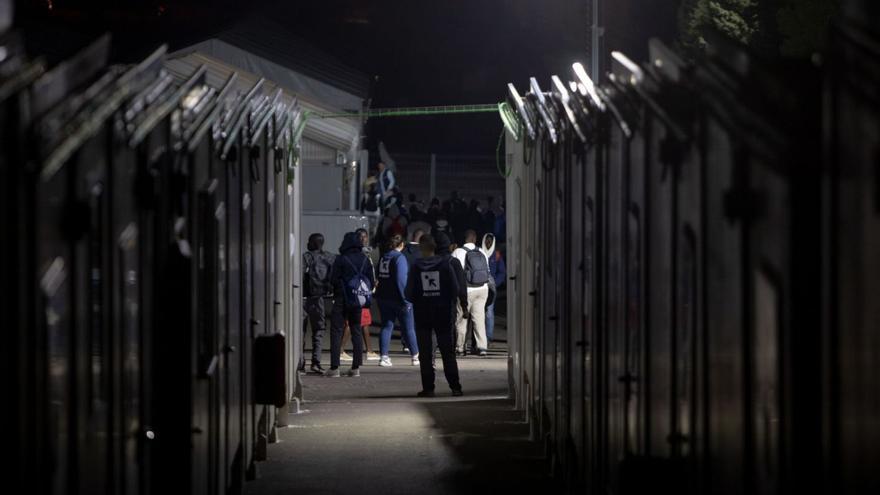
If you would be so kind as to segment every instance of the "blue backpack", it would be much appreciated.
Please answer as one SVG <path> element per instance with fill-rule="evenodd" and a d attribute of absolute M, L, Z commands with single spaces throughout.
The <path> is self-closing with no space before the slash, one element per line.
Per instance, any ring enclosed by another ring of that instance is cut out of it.
<path fill-rule="evenodd" d="M 347 256 L 342 256 L 355 271 L 355 275 L 348 279 L 343 279 L 343 286 L 345 306 L 349 309 L 357 309 L 371 307 L 372 289 L 369 279 L 363 273 L 368 261 L 365 257 L 359 270 Z"/>

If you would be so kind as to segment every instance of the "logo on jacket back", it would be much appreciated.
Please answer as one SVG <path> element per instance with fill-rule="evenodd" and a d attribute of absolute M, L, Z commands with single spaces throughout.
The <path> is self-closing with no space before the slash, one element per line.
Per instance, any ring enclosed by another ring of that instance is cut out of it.
<path fill-rule="evenodd" d="M 385 279 L 390 278 L 390 270 L 391 258 L 384 258 L 380 260 L 379 269 L 379 277 Z"/>
<path fill-rule="evenodd" d="M 440 296 L 440 272 L 438 271 L 421 272 L 422 290 L 424 296 Z"/>

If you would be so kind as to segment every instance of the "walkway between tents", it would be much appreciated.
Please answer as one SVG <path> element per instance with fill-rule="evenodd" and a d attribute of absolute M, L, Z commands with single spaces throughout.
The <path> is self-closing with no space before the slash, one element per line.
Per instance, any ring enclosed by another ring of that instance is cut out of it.
<path fill-rule="evenodd" d="M 498 493 L 551 489 L 547 465 L 541 445 L 529 441 L 528 425 L 507 397 L 506 332 L 500 327 L 497 337 L 501 339 L 488 358 L 471 357 L 459 358 L 464 397 L 453 398 L 439 368 L 436 399 L 421 399 L 414 396 L 420 389 L 418 367 L 413 367 L 396 339 L 392 341 L 393 368 L 381 368 L 373 361 L 367 361 L 359 378 L 326 378 L 309 374 L 303 377 L 305 401 L 302 414 L 290 416 L 290 426 L 278 430 L 278 442 L 269 446 L 268 461 L 259 463 L 259 478 L 245 486 L 249 495 L 302 493 L 307 494 L 399 494 Z M 326 352 L 323 362 L 330 362 Z M 373 345 L 379 349 L 375 335 Z"/>

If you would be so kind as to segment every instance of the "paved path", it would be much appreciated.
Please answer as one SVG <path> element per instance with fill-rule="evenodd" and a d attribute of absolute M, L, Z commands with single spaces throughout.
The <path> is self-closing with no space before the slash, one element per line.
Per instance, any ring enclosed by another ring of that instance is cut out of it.
<path fill-rule="evenodd" d="M 328 378 L 310 375 L 304 377 L 305 413 L 290 416 L 290 426 L 279 430 L 279 442 L 269 446 L 268 461 L 259 463 L 259 479 L 248 483 L 245 488 L 247 494 L 424 494 L 481 493 L 559 493 L 549 483 L 547 476 L 548 467 L 540 446 L 528 441 L 528 426 L 507 398 L 507 369 L 506 346 L 500 343 L 488 358 L 468 357 L 458 359 L 465 396 L 454 399 L 441 373 L 438 369 L 437 398 L 421 399 L 414 397 L 420 388 L 418 367 L 411 366 L 409 358 L 400 351 L 399 341 L 392 341 L 394 367 L 381 369 L 373 360 L 365 364 L 360 378 Z"/>

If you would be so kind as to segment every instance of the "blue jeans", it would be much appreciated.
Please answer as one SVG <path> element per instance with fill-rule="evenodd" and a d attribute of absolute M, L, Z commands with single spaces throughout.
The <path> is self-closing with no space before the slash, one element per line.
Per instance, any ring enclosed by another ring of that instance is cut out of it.
<path fill-rule="evenodd" d="M 409 303 L 403 304 L 379 301 L 379 307 L 383 323 L 380 338 L 380 355 L 385 356 L 389 355 L 390 342 L 395 321 L 399 320 L 401 325 L 404 339 L 410 350 L 411 355 L 414 356 L 419 353 L 418 345 L 415 333 L 412 304 Z"/>
<path fill-rule="evenodd" d="M 495 313 L 494 309 L 495 305 L 493 302 L 486 310 L 486 329 L 487 343 L 491 343 L 493 339 L 494 331 L 495 317 Z"/>

